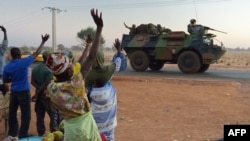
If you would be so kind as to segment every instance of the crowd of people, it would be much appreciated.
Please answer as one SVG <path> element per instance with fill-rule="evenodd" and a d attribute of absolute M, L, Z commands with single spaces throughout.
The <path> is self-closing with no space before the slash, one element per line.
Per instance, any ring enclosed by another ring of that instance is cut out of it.
<path fill-rule="evenodd" d="M 100 41 L 103 25 L 102 13 L 98 13 L 98 9 L 91 9 L 90 13 L 96 25 L 96 30 L 95 37 L 88 35 L 86 39 L 86 46 L 76 63 L 73 53 L 69 51 L 59 52 L 42 51 L 45 44 L 48 40 L 50 36 L 47 34 L 41 36 L 41 43 L 35 52 L 31 55 L 25 58 L 21 58 L 21 49 L 14 47 L 10 49 L 10 53 L 12 60 L 5 64 L 5 53 L 8 48 L 7 32 L 4 26 L 0 26 L 0 28 L 4 34 L 2 43 L 0 46 L 0 104 L 1 108 L 0 112 L 0 122 L 4 117 L 8 123 L 8 136 L 2 141 L 16 141 L 19 139 L 33 136 L 28 133 L 30 125 L 31 115 L 31 101 L 35 102 L 36 126 L 38 136 L 44 136 L 46 133 L 46 127 L 44 122 L 45 114 L 48 113 L 50 121 L 49 126 L 50 132 L 62 131 L 64 141 L 115 141 L 115 129 L 117 126 L 117 91 L 112 84 L 111 79 L 115 72 L 120 72 L 125 70 L 127 66 L 126 56 L 122 52 L 121 45 L 119 39 L 115 39 L 114 46 L 118 52 L 113 57 L 112 63 L 108 65 L 104 65 L 105 61 L 103 52 L 100 46 Z M 130 29 L 130 34 L 134 34 L 139 31 L 154 29 L 150 32 L 155 33 L 172 32 L 168 29 L 164 31 L 160 24 L 156 26 L 152 24 L 140 25 L 138 28 L 134 23 L 131 28 L 124 23 L 125 27 Z M 200 32 L 201 25 L 196 25 L 196 19 L 191 19 L 187 28 L 189 33 L 194 35 Z M 43 59 L 43 63 L 38 64 L 32 69 L 30 83 L 28 73 L 29 67 L 40 53 L 42 53 Z M 21 113 L 21 123 L 19 127 L 17 111 L 20 106 Z M 32 85 L 35 89 L 35 94 L 31 97 L 30 90 Z"/>
<path fill-rule="evenodd" d="M 50 132 L 63 131 L 63 141 L 115 141 L 115 129 L 117 126 L 117 91 L 111 81 L 115 72 L 120 72 L 125 70 L 127 66 L 126 56 L 122 52 L 121 45 L 119 39 L 115 39 L 114 46 L 118 52 L 114 56 L 111 64 L 105 65 L 104 53 L 100 47 L 100 41 L 103 25 L 102 13 L 98 13 L 98 9 L 91 9 L 90 13 L 96 25 L 96 30 L 95 37 L 88 35 L 86 39 L 86 46 L 76 63 L 73 53 L 69 51 L 61 52 L 55 52 L 43 51 L 43 47 L 48 40 L 50 36 L 47 34 L 41 36 L 41 43 L 35 52 L 31 55 L 25 58 L 21 58 L 21 49 L 14 47 L 10 49 L 11 60 L 5 65 L 5 53 L 8 48 L 7 32 L 4 26 L 0 26 L 3 33 L 3 40 L 0 46 L 0 104 L 1 108 L 0 113 L 0 121 L 3 119 L 8 120 L 8 128 L 7 137 L 2 141 L 14 141 L 32 136 L 28 133 L 31 119 L 31 101 L 35 102 L 36 123 L 37 135 L 43 137 L 46 133 L 46 127 L 44 122 L 45 114 L 48 113 L 50 121 L 49 126 Z M 172 31 L 159 25 L 147 24 L 143 24 L 137 27 L 134 23 L 131 28 L 124 23 L 125 27 L 130 29 L 130 34 L 142 33 L 159 34 L 168 33 Z M 198 34 L 201 30 L 202 26 L 196 24 L 196 19 L 191 19 L 187 27 L 188 32 L 193 35 Z M 43 62 L 39 64 L 32 69 L 31 77 L 29 82 L 28 70 L 30 65 L 34 63 L 34 59 L 42 52 Z M 21 111 L 21 123 L 19 128 L 17 111 L 19 107 Z M 32 85 L 35 89 L 35 94 L 31 97 L 30 90 Z"/>
<path fill-rule="evenodd" d="M 119 39 L 115 39 L 114 46 L 117 50 L 110 65 L 104 66 L 104 54 L 100 46 L 100 41 L 103 25 L 102 12 L 98 13 L 98 9 L 91 9 L 90 13 L 96 26 L 96 32 L 94 37 L 88 36 L 86 40 L 86 46 L 77 62 L 74 57 L 71 51 L 59 52 L 55 52 L 43 51 L 43 47 L 48 40 L 50 36 L 47 34 L 41 36 L 41 43 L 35 52 L 31 55 L 25 58 L 21 58 L 21 49 L 14 47 L 10 49 L 12 60 L 4 65 L 4 54 L 7 49 L 8 43 L 6 30 L 2 25 L 0 27 L 4 34 L 4 38 L 0 48 L 0 74 L 2 82 L 0 85 L 0 91 L 5 97 L 8 92 L 10 96 L 8 106 L 8 127 L 7 137 L 2 141 L 15 141 L 22 138 L 26 138 L 30 137 L 29 131 L 31 116 L 31 101 L 35 102 L 37 136 L 42 136 L 46 135 L 46 129 L 44 121 L 46 112 L 49 116 L 50 122 L 49 126 L 50 132 L 63 131 L 63 141 L 115 141 L 115 129 L 117 125 L 117 121 L 116 117 L 117 111 L 117 91 L 111 82 L 112 76 L 116 71 L 120 72 L 126 69 L 127 62 L 126 57 L 122 52 Z M 44 62 L 36 66 L 32 69 L 30 81 L 29 82 L 28 70 L 30 65 L 34 62 L 34 58 L 42 52 Z M 21 113 L 21 123 L 19 128 L 17 111 L 20 106 Z M 35 89 L 35 94 L 31 96 L 30 91 L 32 85 Z"/>

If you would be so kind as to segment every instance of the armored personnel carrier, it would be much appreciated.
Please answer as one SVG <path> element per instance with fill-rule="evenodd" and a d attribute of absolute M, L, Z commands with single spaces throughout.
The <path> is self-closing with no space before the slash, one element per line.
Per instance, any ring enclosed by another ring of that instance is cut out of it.
<path fill-rule="evenodd" d="M 217 36 L 208 32 L 208 30 L 215 30 L 208 27 L 203 27 L 199 33 L 195 34 L 188 34 L 183 31 L 172 31 L 168 29 L 164 28 L 165 33 L 159 25 L 155 26 L 151 26 L 150 30 L 148 25 L 143 24 L 133 29 L 134 31 L 129 34 L 123 34 L 121 44 L 122 49 L 124 49 L 129 59 L 131 67 L 136 71 L 142 72 L 149 68 L 154 71 L 158 71 L 166 64 L 177 64 L 180 71 L 184 73 L 201 73 L 207 71 L 209 68 L 210 64 L 214 63 L 223 56 L 226 50 L 222 43 L 219 45 L 214 44 L 213 38 Z"/>

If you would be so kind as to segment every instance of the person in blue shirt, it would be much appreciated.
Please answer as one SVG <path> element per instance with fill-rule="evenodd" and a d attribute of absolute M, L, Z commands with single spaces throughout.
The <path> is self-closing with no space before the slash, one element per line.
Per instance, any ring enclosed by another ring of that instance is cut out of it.
<path fill-rule="evenodd" d="M 24 138 L 29 136 L 28 133 L 31 118 L 30 91 L 30 84 L 28 76 L 28 70 L 29 66 L 33 63 L 35 58 L 40 54 L 44 46 L 45 42 L 49 39 L 49 35 L 45 33 L 44 37 L 42 34 L 42 41 L 40 45 L 36 51 L 31 55 L 25 58 L 21 58 L 21 52 L 19 48 L 13 47 L 10 51 L 10 52 L 12 59 L 9 63 L 4 66 L 3 75 L 3 82 L 6 83 L 11 83 L 10 92 L 9 118 L 8 123 L 9 128 L 8 133 L 8 137 L 4 140 L 18 140 L 18 138 Z M 20 106 L 21 114 L 21 124 L 19 132 L 18 133 L 19 126 L 17 118 L 17 112 L 18 106 Z"/>
<path fill-rule="evenodd" d="M 3 41 L 1 45 L 0 46 L 0 79 L 2 76 L 3 72 L 3 68 L 5 64 L 5 56 L 4 55 L 7 49 L 8 45 L 7 34 L 6 30 L 4 26 L 0 26 L 0 29 L 3 31 L 4 35 Z"/>

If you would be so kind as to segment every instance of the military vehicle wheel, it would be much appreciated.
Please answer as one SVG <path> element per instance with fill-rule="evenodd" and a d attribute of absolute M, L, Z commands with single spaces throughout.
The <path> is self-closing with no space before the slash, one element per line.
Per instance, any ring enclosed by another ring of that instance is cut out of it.
<path fill-rule="evenodd" d="M 153 71 L 157 71 L 163 68 L 164 64 L 165 63 L 159 62 L 155 61 L 157 62 L 150 63 L 149 68 Z"/>
<path fill-rule="evenodd" d="M 141 71 L 141 72 L 146 70 L 148 68 L 149 64 L 149 59 L 145 52 L 141 51 L 135 51 L 135 52 L 131 54 L 130 59 L 130 63 L 132 68 L 136 71 Z"/>
<path fill-rule="evenodd" d="M 208 69 L 210 65 L 211 64 L 202 64 L 198 72 L 202 73 L 208 70 Z"/>
<path fill-rule="evenodd" d="M 177 61 L 179 69 L 184 73 L 194 73 L 198 72 L 201 66 L 201 62 L 199 57 L 195 52 L 191 51 L 186 51 L 184 52 L 179 56 Z"/>

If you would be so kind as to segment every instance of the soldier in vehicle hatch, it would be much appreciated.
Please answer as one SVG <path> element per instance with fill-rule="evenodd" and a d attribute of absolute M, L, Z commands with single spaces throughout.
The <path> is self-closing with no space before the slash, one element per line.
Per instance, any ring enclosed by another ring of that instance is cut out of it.
<path fill-rule="evenodd" d="M 157 24 L 157 30 L 158 34 L 165 34 L 171 32 L 171 29 L 163 27 L 159 24 Z"/>
<path fill-rule="evenodd" d="M 157 32 L 157 27 L 153 24 L 152 23 L 148 23 L 147 26 L 147 33 L 150 34 L 157 34 L 158 30 Z"/>
<path fill-rule="evenodd" d="M 201 32 L 202 30 L 202 26 L 201 25 L 197 25 L 196 22 L 196 20 L 195 19 L 191 19 L 190 22 L 190 24 L 188 24 L 188 32 L 191 34 L 197 34 Z"/>
<path fill-rule="evenodd" d="M 135 34 L 136 32 L 136 25 L 134 24 L 132 24 L 132 27 L 127 26 L 124 21 L 124 26 L 130 30 L 129 34 Z"/>

